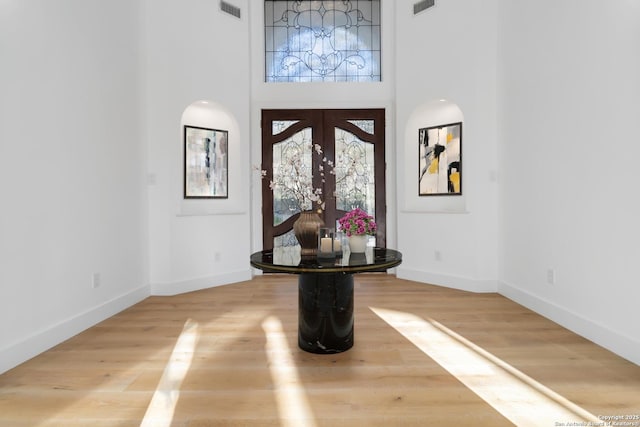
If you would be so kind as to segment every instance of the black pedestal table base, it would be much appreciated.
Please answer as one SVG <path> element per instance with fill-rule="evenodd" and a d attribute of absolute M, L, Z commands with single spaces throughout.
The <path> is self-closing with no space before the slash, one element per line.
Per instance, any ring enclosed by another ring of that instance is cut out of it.
<path fill-rule="evenodd" d="M 347 253 L 337 259 L 319 259 L 315 257 L 297 259 L 285 253 L 283 248 L 268 249 L 252 254 L 250 260 L 251 266 L 270 273 L 287 273 L 299 275 L 298 286 L 299 311 L 298 322 L 298 345 L 302 350 L 313 353 L 328 354 L 348 351 L 354 344 L 354 280 L 353 275 L 359 273 L 384 271 L 402 264 L 402 254 L 395 249 L 377 248 L 368 248 L 365 254 Z"/>
<path fill-rule="evenodd" d="M 354 282 L 352 274 L 337 273 L 329 274 L 304 273 L 299 275 L 299 316 L 298 339 L 299 347 L 308 352 L 324 354 L 342 352 L 352 348 L 354 341 Z"/>

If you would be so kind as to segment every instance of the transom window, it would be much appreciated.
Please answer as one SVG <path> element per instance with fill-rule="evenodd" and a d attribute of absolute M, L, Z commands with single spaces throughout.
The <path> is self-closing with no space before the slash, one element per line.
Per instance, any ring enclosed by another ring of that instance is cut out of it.
<path fill-rule="evenodd" d="M 324 1 L 299 1 L 265 0 L 265 82 L 304 82 L 321 81 L 344 82 L 362 82 L 381 81 L 381 49 L 380 0 Z"/>

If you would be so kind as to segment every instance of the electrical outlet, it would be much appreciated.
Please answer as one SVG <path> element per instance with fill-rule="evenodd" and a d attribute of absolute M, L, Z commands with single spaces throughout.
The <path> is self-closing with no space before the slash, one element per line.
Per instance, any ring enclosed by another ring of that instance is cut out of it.
<path fill-rule="evenodd" d="M 442 255 L 441 251 L 437 250 L 435 250 L 434 253 L 434 259 L 437 261 L 442 261 Z"/>
<path fill-rule="evenodd" d="M 216 262 L 220 262 L 221 260 L 221 253 L 219 252 L 215 252 L 214 255 L 214 261 Z"/>
<path fill-rule="evenodd" d="M 100 287 L 101 283 L 101 277 L 100 273 L 93 273 L 92 276 L 92 288 L 95 288 L 93 289 Z"/>
<path fill-rule="evenodd" d="M 552 285 L 556 284 L 557 276 L 556 270 L 553 268 L 549 268 L 547 271 L 547 282 Z"/>

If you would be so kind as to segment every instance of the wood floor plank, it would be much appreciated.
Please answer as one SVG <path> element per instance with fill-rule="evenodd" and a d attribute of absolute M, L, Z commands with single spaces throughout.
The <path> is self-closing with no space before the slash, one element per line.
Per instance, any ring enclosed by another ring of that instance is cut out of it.
<path fill-rule="evenodd" d="M 318 426 L 422 426 L 426 425 L 491 426 L 514 425 L 500 409 L 449 371 L 444 363 L 376 313 L 376 309 L 409 314 L 417 320 L 410 333 L 421 335 L 423 329 L 434 328 L 459 349 L 471 350 L 496 363 L 495 368 L 531 381 L 531 388 L 547 389 L 594 415 L 640 414 L 640 367 L 635 365 L 497 294 L 476 294 L 402 280 L 386 274 L 356 275 L 355 288 L 355 345 L 350 351 L 332 355 L 315 355 L 297 348 L 297 281 L 295 276 L 265 275 L 246 282 L 169 297 L 153 296 L 0 376 L 0 427 L 47 426 L 139 426 L 157 396 L 171 399 L 172 409 L 162 426 L 188 427 L 313 425 Z M 286 405 L 282 401 L 293 397 L 308 410 L 302 420 Z M 266 335 L 263 323 L 267 319 L 277 319 L 283 331 Z M 504 402 L 517 399 L 511 390 L 505 389 L 499 398 Z M 274 349 L 269 341 L 273 335 L 286 344 Z M 462 357 L 462 352 L 452 347 L 451 358 Z M 477 369 L 477 378 L 482 379 L 487 367 Z M 539 425 L 534 418 L 526 425 Z"/>

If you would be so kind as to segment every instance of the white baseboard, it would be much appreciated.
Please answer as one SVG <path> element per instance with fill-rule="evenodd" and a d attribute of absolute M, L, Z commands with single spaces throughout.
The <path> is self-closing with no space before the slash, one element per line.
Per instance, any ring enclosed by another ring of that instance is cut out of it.
<path fill-rule="evenodd" d="M 218 275 L 205 277 L 170 283 L 151 283 L 151 295 L 162 296 L 170 296 L 199 290 L 249 280 L 252 278 L 251 269 L 247 268 L 246 270 L 237 271 Z"/>
<path fill-rule="evenodd" d="M 396 277 L 403 279 L 432 284 L 465 291 L 480 293 L 497 292 L 498 290 L 497 281 L 493 280 L 480 280 L 463 277 L 446 275 L 417 270 L 403 268 L 397 266 Z"/>
<path fill-rule="evenodd" d="M 632 338 L 619 333 L 580 315 L 572 312 L 567 309 L 514 286 L 500 282 L 498 286 L 498 292 L 504 296 L 555 322 L 568 329 L 634 363 L 640 366 L 640 342 Z"/>
<path fill-rule="evenodd" d="M 127 293 L 106 302 L 59 323 L 49 327 L 4 348 L 0 350 L 0 374 L 26 361 L 98 323 L 141 301 L 149 296 L 149 289 L 146 285 L 137 288 Z"/>

